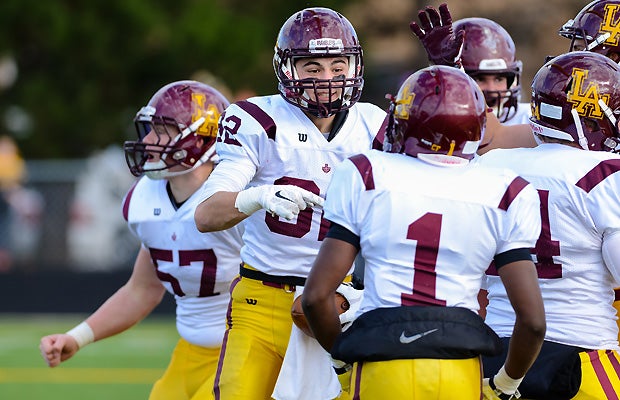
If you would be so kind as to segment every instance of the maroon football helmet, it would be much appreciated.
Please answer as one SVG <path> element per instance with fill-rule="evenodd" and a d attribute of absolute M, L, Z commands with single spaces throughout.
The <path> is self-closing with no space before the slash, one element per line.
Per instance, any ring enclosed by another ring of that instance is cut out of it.
<path fill-rule="evenodd" d="M 592 150 L 617 151 L 619 141 L 618 136 L 617 120 L 620 116 L 620 66 L 608 58 L 598 53 L 583 51 L 575 51 L 558 56 L 547 62 L 536 74 L 533 80 L 531 103 L 532 110 L 531 125 L 534 132 L 540 135 L 575 142 L 583 149 Z"/>
<path fill-rule="evenodd" d="M 620 1 L 602 0 L 590 2 L 575 17 L 564 24 L 558 32 L 562 36 L 572 40 L 568 51 L 592 51 L 610 57 L 611 53 L 615 53 L 620 57 L 620 35 L 618 31 L 620 15 Z M 618 61 L 617 56 L 615 61 Z"/>
<path fill-rule="evenodd" d="M 503 91 L 491 90 L 483 90 L 487 105 L 495 109 L 501 122 L 505 122 L 515 115 L 521 93 L 521 86 L 520 82 L 522 69 L 522 62 L 516 59 L 514 41 L 505 29 L 494 21 L 484 18 L 466 18 L 454 22 L 452 30 L 457 33 L 464 30 L 465 34 L 461 58 L 462 65 L 466 73 L 472 77 L 488 74 L 501 75 L 507 78 L 507 90 Z"/>
<path fill-rule="evenodd" d="M 328 117 L 338 112 L 349 108 L 358 101 L 361 95 L 363 84 L 363 64 L 362 49 L 359 43 L 356 32 L 351 24 L 343 15 L 327 8 L 313 7 L 297 12 L 288 19 L 281 28 L 277 38 L 273 63 L 276 76 L 279 82 L 278 89 L 285 100 L 311 114 L 321 117 Z M 304 57 L 335 57 L 346 56 L 349 62 L 349 69 L 346 76 L 342 75 L 331 79 L 299 79 L 295 66 L 295 60 Z M 338 99 L 329 103 L 319 103 L 311 100 L 307 93 L 314 91 L 316 97 L 316 88 L 327 88 L 331 91 L 340 90 L 340 95 Z"/>
<path fill-rule="evenodd" d="M 425 160 L 461 164 L 473 158 L 483 137 L 486 124 L 486 107 L 484 96 L 475 81 L 462 71 L 452 67 L 436 65 L 422 69 L 409 76 L 402 85 L 396 97 L 392 101 L 388 115 L 389 121 L 386 129 L 383 149 L 388 152 L 405 154 Z"/>
<path fill-rule="evenodd" d="M 167 84 L 156 92 L 147 105 L 141 108 L 136 115 L 134 121 L 138 136 L 138 141 L 127 141 L 124 145 L 126 160 L 132 174 L 138 176 L 144 174 L 154 179 L 161 179 L 185 173 L 214 157 L 218 120 L 220 115 L 229 104 L 228 100 L 218 91 L 210 86 L 197 81 L 185 80 Z M 158 137 L 158 143 L 154 144 L 142 142 L 152 129 Z M 178 165 L 184 166 L 185 170 L 173 172 L 169 169 Z M 159 161 L 152 161 L 153 153 L 159 153 L 160 157 Z M 197 146 L 199 136 L 203 142 L 201 146 Z"/>

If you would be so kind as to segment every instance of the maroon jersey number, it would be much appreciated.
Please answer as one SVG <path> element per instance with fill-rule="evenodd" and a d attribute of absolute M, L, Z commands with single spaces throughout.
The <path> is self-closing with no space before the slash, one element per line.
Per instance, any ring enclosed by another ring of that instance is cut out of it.
<path fill-rule="evenodd" d="M 436 264 L 439 246 L 442 220 L 442 215 L 433 213 L 427 213 L 409 225 L 407 239 L 418 241 L 415 248 L 414 269 L 414 275 L 412 293 L 401 293 L 401 304 L 405 306 L 418 306 L 422 305 L 445 306 L 447 301 L 436 298 Z"/>
<path fill-rule="evenodd" d="M 288 222 L 278 216 L 273 216 L 266 212 L 265 221 L 267 225 L 272 232 L 291 237 L 300 238 L 307 234 L 311 229 L 314 209 L 309 207 L 298 214 L 296 222 Z M 317 195 L 320 195 L 320 189 L 315 182 L 298 178 L 290 177 L 285 176 L 274 181 L 274 185 L 293 185 L 304 189 Z M 326 234 L 329 227 L 329 221 L 324 218 L 322 212 L 319 232 L 317 240 L 322 241 Z"/>
<path fill-rule="evenodd" d="M 215 253 L 212 249 L 203 249 L 199 250 L 179 250 L 179 267 L 185 267 L 190 266 L 192 262 L 202 262 L 202 267 L 199 292 L 198 297 L 207 297 L 217 295 L 220 293 L 214 293 L 214 288 L 216 276 L 217 260 Z M 156 273 L 159 279 L 163 282 L 169 282 L 175 295 L 182 297 L 186 295 L 182 289 L 177 278 L 170 274 L 161 271 L 158 265 L 158 261 L 162 261 L 173 262 L 173 252 L 170 250 L 165 250 L 153 248 L 149 248 L 152 261 L 156 269 Z"/>

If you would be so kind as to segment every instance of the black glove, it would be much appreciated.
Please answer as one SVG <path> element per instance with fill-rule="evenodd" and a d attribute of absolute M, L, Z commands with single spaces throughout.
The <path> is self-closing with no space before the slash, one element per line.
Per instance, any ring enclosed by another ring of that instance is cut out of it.
<path fill-rule="evenodd" d="M 437 65 L 446 65 L 461 68 L 461 53 L 464 41 L 464 31 L 460 31 L 455 36 L 452 26 L 452 19 L 446 3 L 440 5 L 438 10 L 432 6 L 428 6 L 423 10 L 418 11 L 418 16 L 420 24 L 414 21 L 410 21 L 410 29 L 420 40 L 427 53 L 429 61 Z"/>

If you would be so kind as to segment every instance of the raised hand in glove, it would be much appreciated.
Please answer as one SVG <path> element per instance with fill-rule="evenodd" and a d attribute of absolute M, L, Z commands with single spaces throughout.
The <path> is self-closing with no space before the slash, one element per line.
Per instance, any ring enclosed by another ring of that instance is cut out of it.
<path fill-rule="evenodd" d="M 308 207 L 318 206 L 322 206 L 324 201 L 321 197 L 299 187 L 292 185 L 264 185 L 248 188 L 238 193 L 235 203 L 235 206 L 239 211 L 249 215 L 262 208 L 273 215 L 277 215 L 290 220 Z"/>
<path fill-rule="evenodd" d="M 419 24 L 414 21 L 410 21 L 410 29 L 420 40 L 427 53 L 429 61 L 437 65 L 445 65 L 461 68 L 461 53 L 464 41 L 464 31 L 460 31 L 455 36 L 452 25 L 452 18 L 446 3 L 440 5 L 438 10 L 432 6 L 428 6 L 418 12 Z"/>

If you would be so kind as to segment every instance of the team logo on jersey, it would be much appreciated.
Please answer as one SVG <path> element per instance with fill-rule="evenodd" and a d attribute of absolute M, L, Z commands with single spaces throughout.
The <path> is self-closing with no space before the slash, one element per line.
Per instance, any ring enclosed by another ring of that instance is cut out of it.
<path fill-rule="evenodd" d="M 605 4 L 605 12 L 600 28 L 600 33 L 609 33 L 610 36 L 604 43 L 609 45 L 616 46 L 618 45 L 620 37 L 620 16 L 617 11 L 620 9 L 620 4 Z"/>
<path fill-rule="evenodd" d="M 161 213 L 161 208 L 154 208 L 153 211 L 153 215 L 155 216 L 159 216 Z"/>
<path fill-rule="evenodd" d="M 171 237 L 172 240 L 175 241 L 176 241 L 177 237 L 176 233 L 173 233 Z"/>
<path fill-rule="evenodd" d="M 298 133 L 298 138 L 299 142 L 306 142 L 307 140 L 307 134 L 302 133 Z"/>
<path fill-rule="evenodd" d="M 598 119 L 603 119 L 604 113 L 598 102 L 600 98 L 604 103 L 609 104 L 609 95 L 600 95 L 598 85 L 592 82 L 588 82 L 586 87 L 586 81 L 589 71 L 584 69 L 574 68 L 572 72 L 572 84 L 568 93 L 567 94 L 567 100 L 573 104 L 573 108 L 577 111 L 580 116 L 588 117 Z"/>
<path fill-rule="evenodd" d="M 206 95 L 202 93 L 192 93 L 192 123 L 203 117 L 205 118 L 205 122 L 195 131 L 201 136 L 216 137 L 218 130 L 218 120 L 220 117 L 220 112 L 215 104 L 206 105 Z"/>
<path fill-rule="evenodd" d="M 322 171 L 325 173 L 329 173 L 331 171 L 331 167 L 326 163 L 322 168 Z"/>

